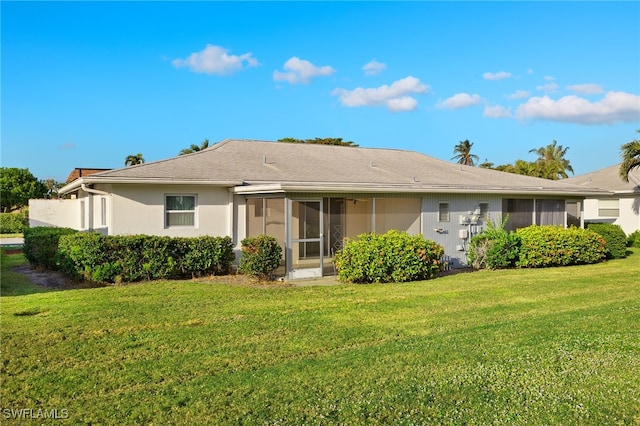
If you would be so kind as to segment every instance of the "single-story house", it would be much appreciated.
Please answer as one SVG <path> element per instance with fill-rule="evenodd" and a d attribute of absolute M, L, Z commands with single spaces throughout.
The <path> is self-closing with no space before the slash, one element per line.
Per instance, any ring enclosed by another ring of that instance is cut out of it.
<path fill-rule="evenodd" d="M 583 199 L 611 196 L 607 190 L 587 189 L 561 181 L 553 181 L 446 162 L 415 152 L 403 150 L 287 143 L 247 140 L 225 140 L 199 152 L 159 161 L 106 171 L 78 178 L 61 189 L 61 194 L 70 194 L 74 199 L 62 201 L 72 207 L 59 210 L 69 218 L 52 220 L 49 225 L 59 226 L 73 221 L 73 228 L 119 235 L 140 234 L 175 236 L 231 236 L 239 253 L 241 239 L 265 233 L 275 237 L 283 247 L 284 259 L 282 272 L 289 279 L 319 276 L 333 271 L 331 260 L 333 254 L 343 246 L 344 240 L 366 232 L 383 232 L 394 229 L 424 236 L 444 246 L 449 265 L 454 268 L 466 265 L 466 251 L 471 238 L 485 228 L 490 221 L 499 222 L 508 214 L 507 228 L 513 229 L 534 224 L 550 224 L 563 226 L 583 224 Z M 32 220 L 43 225 L 40 212 L 31 210 Z"/>
<path fill-rule="evenodd" d="M 616 224 L 620 226 L 626 234 L 630 234 L 640 229 L 640 168 L 633 169 L 629 174 L 629 182 L 625 182 L 619 175 L 620 163 L 600 170 L 567 179 L 566 182 L 588 189 L 604 189 L 611 193 L 594 197 L 587 197 L 584 202 L 584 220 L 590 222 L 603 222 Z"/>

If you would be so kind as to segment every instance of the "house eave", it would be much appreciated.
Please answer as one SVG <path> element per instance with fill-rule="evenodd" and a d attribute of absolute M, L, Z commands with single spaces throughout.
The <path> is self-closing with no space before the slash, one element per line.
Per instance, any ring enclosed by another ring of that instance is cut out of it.
<path fill-rule="evenodd" d="M 186 179 L 178 178 L 122 178 L 112 177 L 106 178 L 92 177 L 77 179 L 59 190 L 60 195 L 74 192 L 81 189 L 82 185 L 103 184 L 151 184 L 155 185 L 159 184 L 184 185 L 204 185 L 224 187 L 235 187 L 242 184 L 242 181 L 232 180 L 224 180 L 226 181 L 216 180 Z"/>
<path fill-rule="evenodd" d="M 585 190 L 581 188 L 571 188 L 565 189 L 538 187 L 527 187 L 513 188 L 493 186 L 435 185 L 425 185 L 415 184 L 407 185 L 399 184 L 353 183 L 307 183 L 293 182 L 271 183 L 245 182 L 244 185 L 235 187 L 232 191 L 237 194 L 251 194 L 297 192 L 334 192 L 383 193 L 413 193 L 417 194 L 428 193 L 447 193 L 466 194 L 470 193 L 481 194 L 502 194 L 564 196 L 586 197 L 611 195 L 612 191 L 600 190 Z"/>

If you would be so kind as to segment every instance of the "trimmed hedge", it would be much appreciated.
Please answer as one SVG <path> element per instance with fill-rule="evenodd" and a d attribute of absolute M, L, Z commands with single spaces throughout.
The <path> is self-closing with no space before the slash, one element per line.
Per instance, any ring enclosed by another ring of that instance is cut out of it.
<path fill-rule="evenodd" d="M 242 251 L 239 268 L 239 271 L 245 274 L 264 279 L 269 279 L 273 273 L 279 266 L 282 259 L 282 249 L 275 238 L 267 235 L 260 235 L 255 237 L 247 237 L 241 241 Z"/>
<path fill-rule="evenodd" d="M 594 231 L 604 238 L 606 242 L 605 246 L 606 250 L 607 258 L 611 259 L 616 258 L 622 258 L 626 257 L 626 253 L 627 239 L 626 235 L 620 226 L 618 225 L 607 223 L 588 223 L 586 228 Z"/>
<path fill-rule="evenodd" d="M 114 283 L 173 278 L 181 278 L 228 273 L 234 258 L 232 240 L 228 237 L 216 237 L 206 236 L 194 238 L 178 238 L 142 235 L 126 236 L 107 236 L 96 233 L 77 233 L 60 237 L 57 261 L 59 269 L 73 277 L 104 283 Z"/>
<path fill-rule="evenodd" d="M 491 225 L 488 229 L 473 237 L 471 240 L 468 253 L 469 261 L 474 268 L 479 269 L 496 269 L 514 267 L 519 257 L 521 242 L 520 238 L 516 233 L 510 232 L 501 227 L 496 227 Z"/>
<path fill-rule="evenodd" d="M 24 228 L 23 235 L 24 239 L 23 250 L 24 255 L 33 267 L 53 270 L 57 270 L 57 258 L 59 239 L 63 236 L 77 233 L 79 231 L 69 228 L 41 227 Z"/>
<path fill-rule="evenodd" d="M 404 232 L 392 230 L 384 234 L 369 233 L 361 234 L 355 239 L 347 239 L 343 248 L 336 253 L 333 261 L 338 272 L 338 277 L 340 281 L 356 283 L 369 283 L 402 282 L 423 280 L 435 277 L 443 268 L 442 258 L 444 254 L 444 248 L 433 241 L 427 240 L 421 235 L 412 236 Z"/>
<path fill-rule="evenodd" d="M 546 267 L 596 263 L 606 259 L 606 241 L 598 234 L 592 230 L 572 227 L 565 229 L 555 226 L 540 226 L 535 225 L 519 229 L 515 233 L 521 238 L 521 245 L 519 257 L 516 266 L 525 267 Z"/>
<path fill-rule="evenodd" d="M 627 246 L 630 247 L 635 247 L 640 248 L 640 231 L 636 230 L 628 236 L 627 241 Z"/>
<path fill-rule="evenodd" d="M 27 222 L 27 216 L 23 213 L 0 213 L 0 233 L 4 234 L 23 233 L 24 229 L 28 227 Z"/>

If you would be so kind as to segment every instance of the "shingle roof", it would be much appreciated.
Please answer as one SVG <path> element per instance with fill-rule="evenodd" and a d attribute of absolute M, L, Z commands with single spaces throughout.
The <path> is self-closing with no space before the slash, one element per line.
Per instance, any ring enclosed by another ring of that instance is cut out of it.
<path fill-rule="evenodd" d="M 264 141 L 227 139 L 199 152 L 159 161 L 102 172 L 86 178 L 86 183 L 111 182 L 167 182 L 223 184 L 228 186 L 278 184 L 284 188 L 288 186 L 300 190 L 322 187 L 349 188 L 374 188 L 378 190 L 409 191 L 473 192 L 560 193 L 581 195 L 585 188 L 569 185 L 563 182 L 506 173 L 482 168 L 465 166 L 437 159 L 412 151 L 404 150 L 270 142 Z"/>
<path fill-rule="evenodd" d="M 603 189 L 620 193 L 640 193 L 640 168 L 633 169 L 629 175 L 629 182 L 624 182 L 619 174 L 620 163 L 594 172 L 585 174 L 567 179 L 566 182 L 588 188 L 594 188 Z"/>

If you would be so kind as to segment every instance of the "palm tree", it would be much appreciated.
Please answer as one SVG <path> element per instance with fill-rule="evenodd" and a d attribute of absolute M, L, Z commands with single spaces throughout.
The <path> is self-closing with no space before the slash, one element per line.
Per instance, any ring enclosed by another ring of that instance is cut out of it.
<path fill-rule="evenodd" d="M 622 158 L 622 162 L 619 169 L 621 178 L 626 182 L 629 182 L 629 175 L 632 170 L 637 167 L 640 167 L 640 140 L 634 140 L 622 145 L 620 154 Z M 640 134 L 640 129 L 636 131 Z"/>
<path fill-rule="evenodd" d="M 132 155 L 128 155 L 125 160 L 125 166 L 131 166 L 145 163 L 145 161 L 141 153 L 137 153 L 139 154 Z"/>
<path fill-rule="evenodd" d="M 209 140 L 208 139 L 204 139 L 200 146 L 193 144 L 191 144 L 189 148 L 186 148 L 180 151 L 181 152 L 177 155 L 183 155 L 198 152 L 208 148 L 209 144 Z"/>
<path fill-rule="evenodd" d="M 554 180 L 565 178 L 568 178 L 567 171 L 574 173 L 573 169 L 569 161 L 565 157 L 569 147 L 565 148 L 561 145 L 557 145 L 557 141 L 554 140 L 552 144 L 537 149 L 533 149 L 528 152 L 532 153 L 536 153 L 539 157 L 536 162 L 540 169 L 539 177 Z"/>
<path fill-rule="evenodd" d="M 470 166 L 474 166 L 479 157 L 476 155 L 470 153 L 471 149 L 473 145 L 469 140 L 464 140 L 455 146 L 453 151 L 456 155 L 450 159 L 457 159 L 457 163 Z"/>

